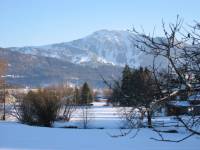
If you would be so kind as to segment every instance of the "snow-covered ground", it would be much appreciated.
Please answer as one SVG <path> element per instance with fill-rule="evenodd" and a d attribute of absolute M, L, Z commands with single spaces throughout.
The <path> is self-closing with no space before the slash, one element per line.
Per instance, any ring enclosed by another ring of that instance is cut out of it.
<path fill-rule="evenodd" d="M 159 142 L 150 139 L 150 137 L 156 137 L 156 133 L 148 129 L 142 129 L 136 137 L 132 139 L 130 138 L 131 134 L 129 136 L 116 138 L 111 137 L 110 135 L 115 135 L 120 134 L 118 129 L 103 129 L 105 130 L 97 129 L 72 129 L 54 128 L 36 127 L 10 122 L 0 122 L 0 134 L 1 132 L 0 141 L 0 149 L 27 149 L 42 150 L 40 149 L 49 150 L 53 149 L 62 150 L 67 150 L 65 149 L 72 150 L 199 150 L 200 144 L 200 138 L 194 136 L 185 141 L 178 143 Z M 178 138 L 182 135 L 176 134 L 169 134 L 168 136 L 172 138 Z"/>
<path fill-rule="evenodd" d="M 122 119 L 119 114 L 118 109 L 111 106 L 106 106 L 106 103 L 104 102 L 93 102 L 93 106 L 90 107 L 87 112 L 88 122 L 87 126 L 91 129 L 113 129 L 118 129 L 124 127 L 125 122 Z M 70 121 L 71 122 L 62 122 L 62 121 L 54 123 L 54 127 L 60 127 L 75 126 L 79 128 L 83 128 L 83 109 L 81 108 L 77 108 L 75 112 L 74 112 Z"/>
<path fill-rule="evenodd" d="M 104 103 L 94 103 L 94 105 L 90 111 L 93 115 L 90 120 L 88 125 L 90 129 L 76 129 L 62 128 L 71 125 L 81 127 L 81 120 L 77 113 L 73 116 L 72 121 L 68 122 L 55 122 L 54 128 L 39 127 L 20 124 L 15 121 L 0 121 L 0 149 L 30 149 L 39 150 L 43 149 L 48 150 L 54 149 L 63 150 L 67 149 L 70 150 L 134 150 L 187 150 L 199 150 L 200 144 L 200 137 L 194 136 L 180 143 L 159 142 L 153 140 L 149 138 L 153 137 L 155 138 L 159 136 L 150 129 L 141 129 L 137 136 L 135 138 L 131 138 L 137 130 L 133 130 L 128 136 L 115 138 L 111 137 L 111 135 L 120 135 L 120 131 L 119 128 L 122 127 L 123 123 L 117 113 L 117 109 L 109 106 L 104 106 Z M 165 134 L 166 137 L 172 139 L 178 139 L 185 136 L 184 131 L 179 133 L 171 133 Z M 156 120 L 165 121 L 167 122 L 171 120 L 171 118 L 166 117 L 164 118 L 156 118 Z"/>

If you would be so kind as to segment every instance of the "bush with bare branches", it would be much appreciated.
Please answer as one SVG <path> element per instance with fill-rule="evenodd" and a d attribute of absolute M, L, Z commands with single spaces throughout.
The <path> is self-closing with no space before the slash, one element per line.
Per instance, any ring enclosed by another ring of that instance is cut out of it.
<path fill-rule="evenodd" d="M 18 108 L 18 112 L 17 112 L 19 120 L 23 123 L 29 124 L 31 125 L 35 125 L 51 127 L 53 122 L 55 121 L 58 114 L 60 110 L 61 105 L 60 101 L 54 92 L 46 90 L 39 90 L 38 92 L 34 92 L 30 91 L 23 99 L 19 104 Z"/>

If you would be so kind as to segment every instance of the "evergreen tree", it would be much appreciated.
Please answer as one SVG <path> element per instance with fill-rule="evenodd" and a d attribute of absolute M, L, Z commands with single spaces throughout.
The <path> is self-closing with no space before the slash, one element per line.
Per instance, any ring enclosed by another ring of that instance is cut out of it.
<path fill-rule="evenodd" d="M 131 81 L 132 75 L 132 71 L 128 65 L 126 65 L 122 73 L 121 89 L 121 96 L 120 105 L 126 106 L 130 106 L 131 104 L 131 100 L 132 88 Z"/>
<path fill-rule="evenodd" d="M 114 106 L 118 106 L 120 104 L 121 106 L 122 96 L 121 91 L 121 87 L 117 86 L 119 85 L 119 83 L 113 87 L 111 98 L 111 102 L 113 105 Z"/>
<path fill-rule="evenodd" d="M 145 108 L 148 120 L 148 126 L 151 127 L 151 116 L 152 114 L 150 106 L 153 100 L 155 99 L 157 90 L 155 82 L 151 71 L 146 68 L 139 67 L 141 68 L 137 69 L 130 69 L 128 65 L 126 65 L 123 71 L 122 75 L 121 86 L 119 85 L 113 88 L 112 101 L 113 104 L 120 104 L 120 106 L 132 106 L 135 108 Z"/>
<path fill-rule="evenodd" d="M 150 128 L 151 126 L 151 109 L 150 107 L 151 103 L 154 99 L 156 94 L 156 90 L 155 83 L 153 79 L 151 71 L 149 71 L 146 67 L 145 69 L 141 67 L 133 73 L 131 84 L 133 85 L 133 92 L 132 90 L 133 95 L 132 100 L 133 98 L 133 105 L 136 107 L 145 107 L 147 113 L 148 125 Z"/>
<path fill-rule="evenodd" d="M 74 97 L 74 103 L 76 104 L 80 104 L 81 103 L 80 100 L 80 93 L 78 88 L 76 87 L 75 86 Z"/>
<path fill-rule="evenodd" d="M 92 93 L 88 84 L 86 83 L 88 82 L 85 82 L 82 87 L 81 92 L 81 104 L 90 104 L 93 100 L 93 98 Z"/>

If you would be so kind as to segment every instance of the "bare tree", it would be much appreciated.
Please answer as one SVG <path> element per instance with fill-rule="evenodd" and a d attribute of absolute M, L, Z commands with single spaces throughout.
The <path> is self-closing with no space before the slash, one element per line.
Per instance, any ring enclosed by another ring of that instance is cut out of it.
<path fill-rule="evenodd" d="M 62 100 L 64 108 L 63 115 L 65 121 L 70 121 L 71 118 L 73 113 L 76 111 L 77 105 L 75 102 L 73 94 L 72 96 L 63 97 Z"/>
<path fill-rule="evenodd" d="M 81 116 L 84 130 L 85 129 L 89 128 L 88 127 L 88 124 L 91 118 L 91 114 L 90 111 L 91 107 L 88 105 L 82 105 L 81 108 L 82 113 Z"/>
<path fill-rule="evenodd" d="M 0 60 L 0 88 L 1 86 L 0 92 L 1 96 L 0 94 L 1 100 L 0 100 L 2 104 L 3 102 L 3 114 L 2 119 L 5 120 L 6 118 L 6 82 L 4 77 L 7 67 L 7 62 L 3 60 Z"/>
<path fill-rule="evenodd" d="M 67 84 L 62 84 L 64 85 L 57 85 L 49 87 L 47 88 L 55 92 L 57 96 L 58 96 L 62 103 L 62 114 L 61 119 L 65 119 L 63 120 L 68 121 L 71 119 L 72 115 L 75 111 L 77 107 L 77 102 L 76 89 L 73 88 L 68 86 Z"/>
<path fill-rule="evenodd" d="M 134 29 L 133 32 L 137 34 L 136 42 L 137 40 L 136 48 L 154 57 L 153 62 L 152 68 L 156 81 L 161 80 L 160 71 L 157 64 L 158 62 L 158 58 L 165 60 L 165 64 L 166 76 L 162 82 L 157 82 L 157 88 L 159 91 L 159 97 L 154 100 L 151 105 L 151 109 L 153 109 L 160 104 L 164 104 L 168 102 L 172 99 L 177 96 L 184 96 L 186 99 L 190 95 L 194 94 L 197 91 L 199 91 L 199 86 L 200 60 L 200 49 L 199 42 L 200 36 L 199 31 L 200 27 L 198 23 L 194 26 L 190 26 L 191 30 L 187 30 L 182 26 L 183 22 L 178 15 L 175 23 L 170 23 L 167 27 L 163 21 L 162 24 L 164 37 L 160 38 L 155 37 L 154 34 L 145 34 L 144 32 L 140 33 Z M 176 119 L 184 126 L 188 133 L 186 137 L 176 140 L 167 139 L 163 138 L 161 133 L 164 132 L 154 128 L 160 137 L 161 138 L 156 140 L 166 141 L 170 141 L 179 142 L 188 138 L 194 135 L 200 135 L 200 131 L 197 129 L 200 125 L 200 117 L 193 115 L 191 115 L 184 119 L 180 116 L 176 116 Z M 192 75 L 195 78 L 191 78 Z"/>

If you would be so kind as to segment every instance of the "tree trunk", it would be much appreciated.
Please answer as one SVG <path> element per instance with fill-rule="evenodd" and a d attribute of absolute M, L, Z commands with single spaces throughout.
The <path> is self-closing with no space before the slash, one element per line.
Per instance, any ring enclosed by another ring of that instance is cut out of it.
<path fill-rule="evenodd" d="M 152 128 L 152 122 L 151 118 L 152 120 L 151 112 L 148 108 L 147 112 L 147 116 L 148 124 L 148 128 Z"/>
<path fill-rule="evenodd" d="M 6 96 L 5 87 L 5 83 L 3 83 L 3 102 L 4 100 L 3 104 L 4 102 L 3 107 L 3 120 L 6 120 Z"/>

